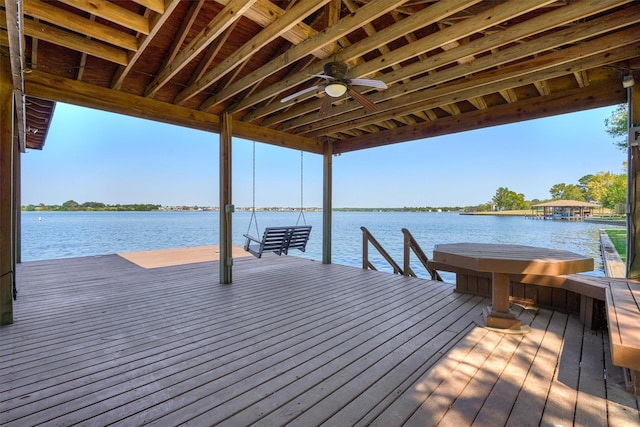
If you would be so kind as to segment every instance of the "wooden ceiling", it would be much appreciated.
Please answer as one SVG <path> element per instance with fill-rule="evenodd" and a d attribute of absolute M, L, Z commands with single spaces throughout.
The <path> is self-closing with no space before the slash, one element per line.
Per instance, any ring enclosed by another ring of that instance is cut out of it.
<path fill-rule="evenodd" d="M 207 0 L 0 0 L 0 50 L 10 57 L 21 130 L 27 147 L 42 148 L 56 101 L 64 102 L 216 132 L 220 130 L 221 113 L 230 113 L 234 136 L 320 153 L 332 141 L 334 154 L 343 152 L 620 103 L 627 99 L 621 81 L 623 75 L 640 71 L 640 2 L 611 0 Z M 377 112 L 368 112 L 348 94 L 334 99 L 326 118 L 318 117 L 325 93 L 321 87 L 284 103 L 280 100 L 300 90 L 325 83 L 322 65 L 334 61 L 349 64 L 348 78 L 379 79 L 387 84 L 387 89 L 352 86 L 376 106 Z"/>

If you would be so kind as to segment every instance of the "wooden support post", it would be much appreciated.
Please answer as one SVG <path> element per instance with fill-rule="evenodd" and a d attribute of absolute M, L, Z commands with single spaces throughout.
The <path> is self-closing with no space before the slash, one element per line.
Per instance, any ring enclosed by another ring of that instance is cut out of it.
<path fill-rule="evenodd" d="M 331 248 L 332 244 L 332 166 L 333 146 L 332 142 L 327 142 L 324 147 L 323 170 L 323 247 L 322 260 L 323 264 L 331 264 L 332 260 Z"/>
<path fill-rule="evenodd" d="M 640 147 L 637 142 L 629 140 L 628 157 L 628 192 L 627 215 L 627 278 L 634 279 L 640 279 L 640 208 L 639 204 L 640 190 Z M 640 82 L 628 89 L 629 121 L 630 127 L 640 126 Z"/>
<path fill-rule="evenodd" d="M 222 127 L 220 135 L 220 185 L 220 242 L 219 246 L 220 252 L 220 284 L 228 284 L 232 283 L 232 267 L 233 263 L 232 252 L 232 215 L 234 208 L 232 201 L 232 121 L 231 117 L 228 113 L 224 113 L 221 118 Z"/>
<path fill-rule="evenodd" d="M 14 250 L 13 239 L 14 235 L 13 220 L 14 215 L 13 204 L 13 162 L 14 158 L 13 149 L 13 89 L 10 64 L 8 54 L 4 53 L 0 55 L 0 325 L 5 325 L 13 323 L 13 286 L 15 273 Z"/>
<path fill-rule="evenodd" d="M 14 219 L 13 217 L 14 231 L 13 237 L 14 241 L 14 265 L 21 262 L 21 231 L 22 227 L 21 216 L 21 152 L 18 148 L 20 145 L 18 133 L 14 132 L 13 168 L 14 172 L 13 177 L 13 193 Z M 14 121 L 17 127 L 17 120 Z"/>
<path fill-rule="evenodd" d="M 502 273 L 494 272 L 492 276 L 492 306 L 490 312 L 484 314 L 487 326 L 503 329 L 521 330 L 521 323 L 509 309 L 509 295 L 510 275 L 506 273 Z"/>

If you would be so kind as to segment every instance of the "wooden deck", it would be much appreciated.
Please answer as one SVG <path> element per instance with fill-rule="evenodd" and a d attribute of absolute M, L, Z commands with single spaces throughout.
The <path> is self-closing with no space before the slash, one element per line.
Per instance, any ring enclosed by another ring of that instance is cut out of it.
<path fill-rule="evenodd" d="M 234 285 L 220 285 L 217 261 L 145 269 L 117 255 L 22 263 L 18 271 L 19 298 L 15 307 L 15 324 L 0 328 L 0 425 L 142 425 L 293 425 L 462 426 L 536 425 L 627 426 L 640 425 L 637 399 L 623 390 L 622 371 L 611 364 L 607 334 L 583 328 L 577 317 L 547 310 L 518 309 L 520 320 L 532 327 L 529 335 L 505 335 L 479 326 L 482 308 L 490 302 L 477 296 L 454 293 L 451 284 L 321 263 L 295 257 L 241 258 L 234 262 Z"/>

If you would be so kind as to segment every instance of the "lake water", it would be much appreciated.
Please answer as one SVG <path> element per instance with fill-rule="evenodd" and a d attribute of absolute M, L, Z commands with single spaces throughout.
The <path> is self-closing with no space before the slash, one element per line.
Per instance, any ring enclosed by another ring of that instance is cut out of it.
<path fill-rule="evenodd" d="M 332 263 L 361 267 L 362 260 L 362 234 L 360 227 L 365 226 L 401 266 L 403 261 L 403 227 L 409 229 L 424 251 L 430 258 L 434 244 L 459 242 L 502 243 L 519 244 L 564 249 L 596 258 L 596 267 L 592 274 L 603 275 L 599 244 L 599 230 L 604 225 L 581 222 L 531 220 L 518 217 L 459 215 L 455 213 L 366 212 L 335 212 L 333 216 L 333 232 Z M 22 260 L 26 261 L 107 254 L 158 249 L 187 247 L 218 244 L 219 222 L 218 212 L 22 212 Z M 295 250 L 293 255 L 322 260 L 322 212 L 306 212 L 306 223 L 313 226 L 306 254 Z M 258 232 L 252 224 L 249 234 L 261 234 L 265 226 L 294 225 L 300 215 L 296 212 L 257 212 Z M 233 216 L 233 244 L 239 246 L 244 244 L 243 234 L 247 233 L 251 214 L 247 212 L 235 212 Z M 381 271 L 393 271 L 372 247 L 368 253 L 373 264 Z M 427 277 L 426 273 L 418 261 L 413 261 L 412 267 L 420 277 Z"/>

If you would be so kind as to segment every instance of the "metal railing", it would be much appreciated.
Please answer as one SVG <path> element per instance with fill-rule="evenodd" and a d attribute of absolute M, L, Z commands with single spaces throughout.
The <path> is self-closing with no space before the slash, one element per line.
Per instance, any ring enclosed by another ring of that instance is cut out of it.
<path fill-rule="evenodd" d="M 413 252 L 425 268 L 430 275 L 432 280 L 442 281 L 443 280 L 437 271 L 429 266 L 429 259 L 410 232 L 405 228 L 401 229 L 404 235 L 404 254 L 403 252 L 404 263 L 403 268 L 397 263 L 375 238 L 366 227 L 362 226 L 361 229 L 363 233 L 363 248 L 362 269 L 378 270 L 369 260 L 369 244 L 371 244 L 389 264 L 393 269 L 393 273 L 414 277 L 418 277 L 410 265 L 411 259 L 411 252 Z"/>

